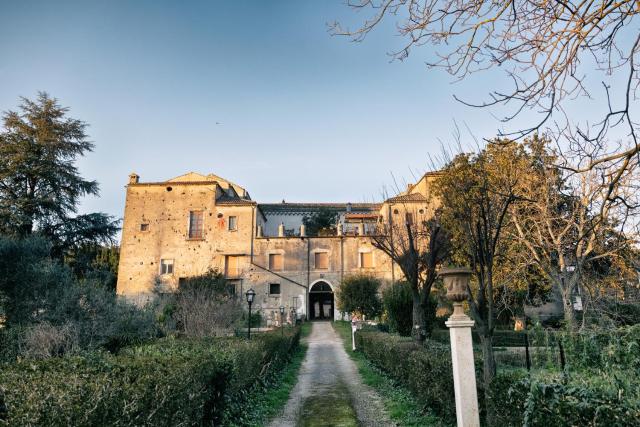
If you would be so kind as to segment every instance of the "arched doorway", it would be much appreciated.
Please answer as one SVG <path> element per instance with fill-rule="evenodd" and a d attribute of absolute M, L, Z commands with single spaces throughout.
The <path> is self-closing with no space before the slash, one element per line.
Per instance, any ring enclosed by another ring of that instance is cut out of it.
<path fill-rule="evenodd" d="M 310 320 L 333 320 L 334 316 L 334 296 L 332 288 L 327 282 L 320 281 L 313 284 L 309 292 L 309 306 Z"/>

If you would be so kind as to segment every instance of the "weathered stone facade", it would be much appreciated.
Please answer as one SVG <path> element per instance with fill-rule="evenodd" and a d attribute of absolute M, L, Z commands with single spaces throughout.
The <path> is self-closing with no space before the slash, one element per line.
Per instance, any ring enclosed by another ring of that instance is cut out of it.
<path fill-rule="evenodd" d="M 428 194 L 431 175 L 427 174 L 405 192 L 380 204 L 298 204 L 294 203 L 260 204 L 252 200 L 245 189 L 218 176 L 189 173 L 164 182 L 142 183 L 136 174 L 130 175 L 126 198 L 117 289 L 119 295 L 138 300 L 151 297 L 155 285 L 170 291 L 179 285 L 180 279 L 201 274 L 212 268 L 224 271 L 229 280 L 235 284 L 237 294 L 241 295 L 251 287 L 257 292 L 254 306 L 268 318 L 275 318 L 279 307 L 294 308 L 299 316 L 333 318 L 339 315 L 333 303 L 333 294 L 345 276 L 358 273 L 372 274 L 386 282 L 401 279 L 402 274 L 386 254 L 373 247 L 370 236 L 376 229 L 376 223 L 403 217 L 410 210 L 413 216 L 430 216 L 434 210 Z M 335 210 L 339 219 L 337 236 L 306 237 L 301 218 L 321 208 Z"/>

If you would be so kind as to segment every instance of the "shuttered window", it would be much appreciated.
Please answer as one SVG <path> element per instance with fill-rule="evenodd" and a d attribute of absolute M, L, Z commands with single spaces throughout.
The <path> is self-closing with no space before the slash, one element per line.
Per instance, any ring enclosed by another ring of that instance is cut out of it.
<path fill-rule="evenodd" d="M 315 269 L 328 269 L 329 267 L 328 257 L 328 253 L 326 252 L 319 252 L 315 253 Z"/>
<path fill-rule="evenodd" d="M 237 217 L 235 216 L 229 216 L 228 221 L 228 230 L 231 231 L 236 231 L 237 229 Z"/>
<path fill-rule="evenodd" d="M 373 262 L 373 253 L 371 252 L 361 252 L 360 255 L 360 267 L 363 268 L 372 268 L 374 267 Z"/>
<path fill-rule="evenodd" d="M 189 239 L 199 239 L 203 238 L 203 211 L 190 211 L 189 222 Z"/>
<path fill-rule="evenodd" d="M 239 276 L 240 275 L 239 264 L 239 257 L 237 256 L 226 256 L 226 266 L 225 270 L 227 278 L 234 278 Z"/>
<path fill-rule="evenodd" d="M 269 269 L 275 271 L 282 271 L 284 268 L 284 258 L 283 254 L 269 254 Z"/>

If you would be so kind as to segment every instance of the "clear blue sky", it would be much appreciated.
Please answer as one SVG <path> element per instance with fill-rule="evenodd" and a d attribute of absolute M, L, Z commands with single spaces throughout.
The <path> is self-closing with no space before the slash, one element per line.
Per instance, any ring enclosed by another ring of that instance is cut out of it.
<path fill-rule="evenodd" d="M 135 170 L 143 181 L 164 180 L 191 170 L 205 173 L 212 172 L 245 186 L 256 201 L 362 201 L 380 198 L 382 186 L 393 187 L 392 173 L 402 185 L 430 167 L 429 155 L 439 155 L 441 142 L 451 143 L 454 121 L 467 124 L 477 137 L 493 136 L 499 125 L 488 111 L 469 109 L 452 100 L 453 93 L 484 96 L 490 83 L 486 74 L 453 86 L 451 77 L 440 71 L 427 70 L 423 63 L 426 55 L 415 54 L 404 62 L 389 62 L 388 52 L 402 45 L 391 20 L 361 44 L 329 35 L 327 23 L 337 20 L 354 25 L 363 18 L 339 1 L 229 1 L 225 2 L 139 1 L 22 1 L 2 1 L 0 13 L 0 110 L 16 109 L 19 96 L 34 97 L 40 89 L 48 92 L 71 109 L 70 115 L 90 123 L 89 134 L 96 148 L 78 164 L 84 176 L 100 181 L 101 197 L 84 200 L 82 211 L 101 211 L 122 217 L 127 174 Z"/>

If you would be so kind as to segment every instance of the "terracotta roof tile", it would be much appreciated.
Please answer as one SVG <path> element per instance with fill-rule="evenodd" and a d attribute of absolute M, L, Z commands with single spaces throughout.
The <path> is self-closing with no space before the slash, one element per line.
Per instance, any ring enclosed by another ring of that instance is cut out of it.
<path fill-rule="evenodd" d="M 323 209 L 332 210 L 338 212 L 347 212 L 347 203 L 286 203 L 268 203 L 259 205 L 265 213 L 296 212 L 314 212 Z M 354 212 L 378 212 L 382 204 L 373 203 L 351 203 L 351 210 Z"/>
<path fill-rule="evenodd" d="M 414 203 L 419 202 L 428 202 L 428 200 L 423 194 L 419 193 L 413 193 L 409 194 L 401 195 L 394 197 L 390 198 L 385 201 L 388 203 L 403 203 L 410 202 Z"/>

